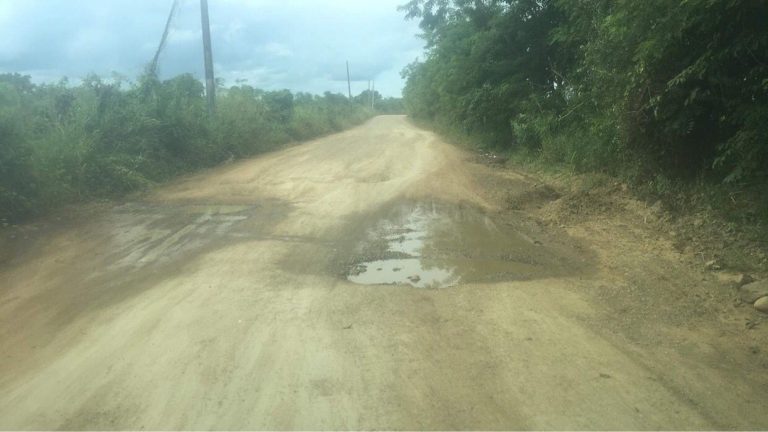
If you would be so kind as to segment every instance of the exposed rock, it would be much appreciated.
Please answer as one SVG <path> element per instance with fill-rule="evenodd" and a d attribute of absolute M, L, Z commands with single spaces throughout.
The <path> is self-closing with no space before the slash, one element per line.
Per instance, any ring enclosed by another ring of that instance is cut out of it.
<path fill-rule="evenodd" d="M 738 292 L 740 297 L 743 302 L 751 304 L 755 302 L 762 297 L 768 296 L 768 280 L 762 280 L 747 284 L 739 288 Z"/>
<path fill-rule="evenodd" d="M 764 296 L 755 301 L 754 305 L 753 305 L 755 309 L 761 312 L 768 314 L 768 296 Z"/>

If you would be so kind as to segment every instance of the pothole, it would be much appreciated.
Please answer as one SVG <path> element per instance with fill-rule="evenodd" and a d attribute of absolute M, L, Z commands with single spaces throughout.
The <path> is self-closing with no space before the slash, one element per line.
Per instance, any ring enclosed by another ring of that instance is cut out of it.
<path fill-rule="evenodd" d="M 354 249 L 354 255 L 342 260 L 347 263 L 345 278 L 354 283 L 366 285 L 408 285 L 418 288 L 450 288 L 466 282 L 493 282 L 561 276 L 573 273 L 585 267 L 585 253 L 567 242 L 554 240 L 531 223 L 509 221 L 471 206 L 434 203 L 410 203 L 397 206 L 372 224 Z"/>
<path fill-rule="evenodd" d="M 348 274 L 347 279 L 355 283 L 368 285 L 387 284 L 406 284 L 420 288 L 444 288 L 456 285 L 461 280 L 453 268 L 441 266 L 437 263 L 425 260 L 422 254 L 425 247 L 430 221 L 436 217 L 436 212 L 430 215 L 425 207 L 416 207 L 393 221 L 384 220 L 373 230 L 369 234 L 373 241 L 380 239 L 386 243 L 384 254 L 392 257 L 364 262 L 355 264 Z"/>

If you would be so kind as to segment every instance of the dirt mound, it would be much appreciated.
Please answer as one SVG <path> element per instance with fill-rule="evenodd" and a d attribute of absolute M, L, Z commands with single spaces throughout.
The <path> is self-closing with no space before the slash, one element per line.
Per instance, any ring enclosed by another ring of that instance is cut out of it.
<path fill-rule="evenodd" d="M 516 168 L 537 183 L 548 183 L 558 197 L 546 203 L 537 210 L 535 206 L 548 196 L 533 190 L 515 195 L 517 208 L 525 209 L 546 224 L 564 229 L 568 234 L 590 244 L 598 254 L 600 274 L 586 289 L 601 301 L 606 314 L 599 322 L 603 326 L 610 322 L 610 331 L 639 344 L 659 346 L 672 351 L 679 344 L 709 348 L 703 360 L 712 365 L 721 364 L 720 352 L 725 352 L 741 362 L 744 368 L 768 368 L 768 360 L 755 356 L 768 341 L 768 318 L 740 299 L 732 279 L 765 279 L 764 271 L 738 272 L 729 263 L 743 261 L 742 255 L 751 254 L 758 259 L 762 256 L 759 245 L 734 236 L 731 230 L 715 222 L 707 223 L 702 215 L 683 215 L 671 213 L 659 202 L 649 203 L 637 198 L 627 186 L 608 177 L 584 175 L 559 175 L 525 172 L 523 168 Z M 671 328 L 686 329 L 679 332 Z"/>

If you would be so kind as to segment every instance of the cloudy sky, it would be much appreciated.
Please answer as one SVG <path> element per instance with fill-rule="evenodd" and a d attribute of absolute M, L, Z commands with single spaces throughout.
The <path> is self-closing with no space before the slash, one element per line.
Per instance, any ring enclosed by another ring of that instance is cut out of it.
<path fill-rule="evenodd" d="M 320 93 L 327 91 L 346 93 L 346 76 L 345 61 L 349 59 L 353 82 L 353 94 L 367 89 L 367 80 L 375 80 L 377 89 L 386 96 L 399 96 L 403 85 L 400 74 L 403 67 L 421 55 L 423 42 L 416 36 L 419 32 L 417 23 L 405 21 L 402 13 L 395 9 L 406 0 L 209 0 L 216 74 L 230 86 L 240 79 L 255 87 Z M 56 81 L 64 76 L 76 80 L 92 72 L 107 76 L 117 72 L 132 79 L 153 58 L 173 0 L 0 0 L 0 72 L 18 72 L 30 75 L 37 81 Z M 203 77 L 199 0 L 181 0 L 166 47 L 160 60 L 161 74 L 166 77 L 186 72 Z"/>

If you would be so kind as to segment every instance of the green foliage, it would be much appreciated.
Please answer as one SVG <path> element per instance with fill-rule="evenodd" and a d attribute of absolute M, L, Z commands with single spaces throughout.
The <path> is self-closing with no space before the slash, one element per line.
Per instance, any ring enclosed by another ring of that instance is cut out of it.
<path fill-rule="evenodd" d="M 294 111 L 294 98 L 292 93 L 287 90 L 267 92 L 262 95 L 262 99 L 264 102 L 268 111 L 271 120 L 275 122 L 285 123 L 290 122 L 293 117 Z"/>
<path fill-rule="evenodd" d="M 161 82 L 154 74 L 146 73 L 132 84 L 119 77 L 107 80 L 89 75 L 79 86 L 71 86 L 65 79 L 54 85 L 34 85 L 28 77 L 15 74 L 0 74 L 0 222 L 16 222 L 43 213 L 51 207 L 80 200 L 119 196 L 198 168 L 211 166 L 229 159 L 244 157 L 272 150 L 293 140 L 307 139 L 334 132 L 361 122 L 370 117 L 371 112 L 339 95 L 327 93 L 323 96 L 303 94 L 294 95 L 287 90 L 267 92 L 247 86 L 238 86 L 223 90 L 217 99 L 218 109 L 212 117 L 207 114 L 203 85 L 191 75 L 183 75 Z"/>
<path fill-rule="evenodd" d="M 292 138 L 299 140 L 307 139 L 340 131 L 361 123 L 373 114 L 366 106 L 350 102 L 342 95 L 327 92 L 322 96 L 314 96 L 304 93 L 300 93 L 297 98 L 302 102 L 296 109 L 290 125 L 289 131 Z"/>
<path fill-rule="evenodd" d="M 540 155 L 543 160 L 569 164 L 581 170 L 597 170 L 625 176 L 640 183 L 663 185 L 666 181 L 705 178 L 738 186 L 768 183 L 768 25 L 768 2 L 747 0 L 579 0 L 412 0 L 402 8 L 409 18 L 419 18 L 428 49 L 426 60 L 409 65 L 403 73 L 407 80 L 404 92 L 406 110 L 414 117 L 479 138 L 490 146 Z"/>
<path fill-rule="evenodd" d="M 372 97 L 374 104 L 374 109 L 377 113 L 390 115 L 395 114 L 405 114 L 405 109 L 402 98 L 397 98 L 391 97 L 385 98 L 377 91 L 366 90 L 353 98 L 354 101 L 359 104 L 367 107 L 371 107 Z"/>
<path fill-rule="evenodd" d="M 36 197 L 35 190 L 36 179 L 32 169 L 31 156 L 31 149 L 25 145 L 23 126 L 24 119 L 20 112 L 22 90 L 4 83 L 0 83 L 0 97 L 3 103 L 0 109 L 0 159 L 0 178 L 7 179 L 0 184 L 0 222 L 8 220 L 16 214 L 29 214 L 32 208 Z"/>
<path fill-rule="evenodd" d="M 388 97 L 388 98 L 377 99 L 375 107 L 377 113 L 392 115 L 398 115 L 405 114 L 405 107 L 403 103 L 403 99 L 401 98 Z"/>

